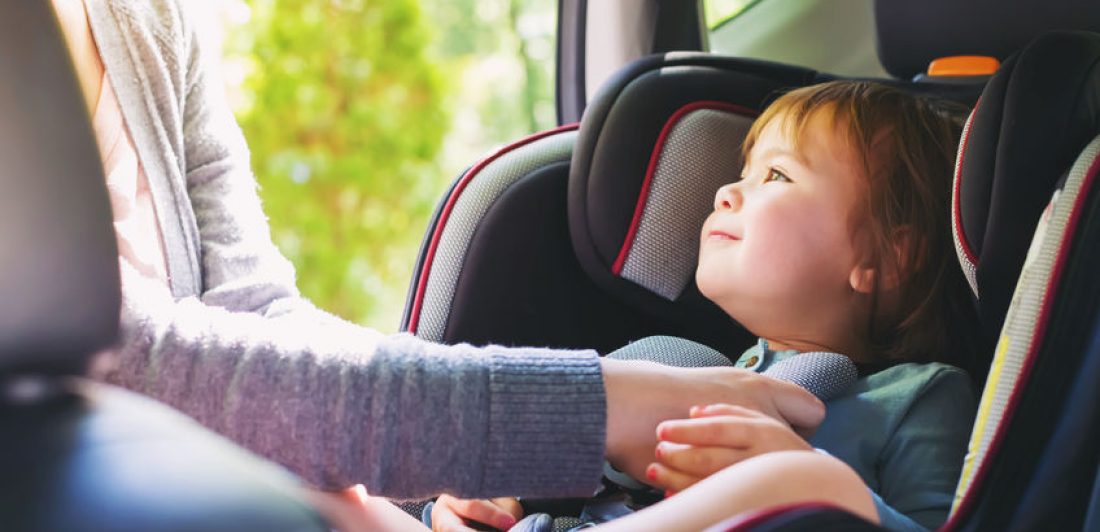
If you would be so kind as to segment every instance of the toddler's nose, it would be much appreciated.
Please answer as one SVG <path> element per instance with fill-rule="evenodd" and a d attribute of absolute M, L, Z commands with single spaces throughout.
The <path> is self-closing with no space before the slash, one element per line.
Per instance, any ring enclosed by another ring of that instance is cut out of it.
<path fill-rule="evenodd" d="M 719 211 L 724 210 L 740 210 L 742 202 L 742 195 L 735 183 L 731 183 L 719 188 L 716 194 L 714 208 Z"/>

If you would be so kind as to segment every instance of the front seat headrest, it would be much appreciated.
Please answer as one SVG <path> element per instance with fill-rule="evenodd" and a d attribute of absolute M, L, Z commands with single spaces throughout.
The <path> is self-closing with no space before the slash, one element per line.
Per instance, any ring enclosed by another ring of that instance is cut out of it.
<path fill-rule="evenodd" d="M 946 56 L 969 55 L 992 56 L 1002 61 L 1041 34 L 1054 30 L 1077 30 L 1100 31 L 1100 3 L 1095 0 L 1062 0 L 1055 2 L 1036 0 L 1015 0 L 1006 2 L 999 0 L 925 0 L 919 1 L 875 0 L 876 31 L 879 59 L 884 68 L 895 77 L 908 80 L 925 71 L 932 60 Z"/>
<path fill-rule="evenodd" d="M 101 163 L 77 81 L 50 9 L 42 9 L 38 2 L 16 2 L 6 7 L 10 16 L 0 17 L 0 125 L 0 208 L 5 220 L 0 226 L 0 372 L 81 373 L 89 356 L 114 340 L 118 328 L 119 300 L 118 261 L 111 214 Z"/>

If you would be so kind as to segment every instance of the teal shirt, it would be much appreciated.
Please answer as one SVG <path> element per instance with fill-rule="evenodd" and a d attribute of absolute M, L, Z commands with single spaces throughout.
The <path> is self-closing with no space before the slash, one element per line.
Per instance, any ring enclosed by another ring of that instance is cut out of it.
<path fill-rule="evenodd" d="M 862 377 L 847 393 L 828 402 L 826 418 L 809 442 L 846 463 L 856 471 L 870 488 L 883 527 L 892 530 L 921 530 L 938 528 L 946 521 L 953 499 L 977 406 L 977 393 L 968 375 L 961 369 L 941 363 L 902 363 Z M 746 351 L 736 363 L 740 367 L 762 372 L 777 361 L 799 354 L 795 351 L 771 351 L 763 341 Z"/>

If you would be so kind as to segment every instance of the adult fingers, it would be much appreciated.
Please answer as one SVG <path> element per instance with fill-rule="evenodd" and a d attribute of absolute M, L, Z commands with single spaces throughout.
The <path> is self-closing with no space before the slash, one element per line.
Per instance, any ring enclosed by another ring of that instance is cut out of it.
<path fill-rule="evenodd" d="M 824 418 L 825 408 L 822 402 L 805 389 L 795 384 L 738 368 L 701 368 L 706 370 L 710 377 L 724 384 L 725 391 L 706 403 L 726 403 L 744 406 L 761 412 L 805 432 L 813 432 Z"/>
<path fill-rule="evenodd" d="M 825 406 L 823 402 L 801 386 L 788 382 L 768 377 L 762 377 L 769 381 L 772 402 L 780 418 L 801 435 L 807 437 L 813 433 L 824 419 L 825 415 Z"/>
<path fill-rule="evenodd" d="M 770 417 L 763 413 L 752 409 L 737 405 L 725 404 L 714 404 L 702 406 L 693 406 L 688 413 L 691 418 L 697 418 L 715 416 L 737 416 L 749 418 L 765 418 Z M 815 433 L 816 427 L 808 427 L 790 426 L 800 436 L 807 439 Z M 780 422 L 785 423 L 787 422 L 776 419 Z"/>

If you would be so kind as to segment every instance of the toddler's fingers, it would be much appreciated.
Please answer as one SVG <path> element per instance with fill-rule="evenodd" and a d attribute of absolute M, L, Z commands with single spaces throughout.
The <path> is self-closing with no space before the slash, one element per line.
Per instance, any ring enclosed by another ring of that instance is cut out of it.
<path fill-rule="evenodd" d="M 740 461 L 746 457 L 746 453 L 742 450 L 725 447 L 700 447 L 664 442 L 657 444 L 655 454 L 659 463 L 667 468 L 697 477 L 705 477 Z"/>
<path fill-rule="evenodd" d="M 460 515 L 466 519 L 491 526 L 501 530 L 507 530 L 516 524 L 517 519 L 503 509 L 492 502 L 480 499 L 458 499 L 455 508 Z"/>
<path fill-rule="evenodd" d="M 751 418 L 766 417 L 766 415 L 756 410 L 742 406 L 723 403 L 695 406 L 691 408 L 689 414 L 690 418 L 710 417 L 720 415 L 738 416 Z"/>
<path fill-rule="evenodd" d="M 458 499 L 444 494 L 437 500 L 432 512 L 433 530 L 473 530 L 467 526 L 466 520 L 491 526 L 503 530 L 511 528 L 516 522 L 516 518 L 495 504 L 487 500 L 477 499 Z M 443 520 L 437 523 L 437 513 Z"/>
<path fill-rule="evenodd" d="M 651 463 L 646 470 L 646 483 L 659 488 L 666 490 L 666 492 L 678 492 L 698 482 L 703 477 L 698 477 L 673 470 L 658 463 Z"/>
<path fill-rule="evenodd" d="M 490 501 L 514 517 L 517 521 L 524 517 L 524 510 L 518 499 L 513 497 L 490 498 Z"/>
<path fill-rule="evenodd" d="M 757 425 L 765 420 L 735 416 L 709 416 L 705 417 L 682 420 L 671 420 L 660 423 L 657 428 L 658 440 L 700 446 L 714 446 L 740 448 L 751 446 L 757 430 Z"/>
<path fill-rule="evenodd" d="M 432 528 L 433 532 L 465 532 L 473 530 L 466 526 L 465 521 L 446 504 L 439 504 L 443 499 L 442 495 L 433 507 L 431 514 Z"/>

